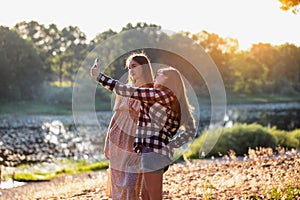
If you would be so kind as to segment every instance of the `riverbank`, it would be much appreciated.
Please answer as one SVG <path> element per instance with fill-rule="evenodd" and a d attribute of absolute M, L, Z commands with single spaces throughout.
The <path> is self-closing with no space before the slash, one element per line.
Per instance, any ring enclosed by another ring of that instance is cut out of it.
<path fill-rule="evenodd" d="M 51 115 L 68 115 L 72 114 L 72 105 L 70 104 L 64 105 L 60 104 L 46 103 L 39 101 L 30 102 L 22 101 L 18 101 L 16 102 L 0 102 L 0 114 L 23 114 L 32 115 L 37 114 L 44 115 L 42 114 Z M 283 103 L 296 102 L 300 102 L 300 96 L 298 95 L 290 96 L 292 95 L 270 94 L 253 95 L 239 94 L 233 94 L 227 93 L 226 100 L 228 105 L 243 104 L 254 104 Z M 103 102 L 95 101 L 95 109 L 98 111 L 111 111 L 111 102 Z M 210 97 L 205 96 L 201 96 L 199 102 L 201 106 L 210 105 Z M 91 105 L 86 105 L 87 108 Z"/>
<path fill-rule="evenodd" d="M 108 112 L 97 112 L 96 115 L 92 112 L 82 113 L 76 115 L 38 115 L 12 114 L 0 115 L 0 156 L 2 160 L 1 164 L 5 166 L 15 166 L 23 163 L 42 162 L 52 160 L 53 158 L 64 157 L 93 161 L 100 160 L 104 158 L 102 149 L 104 144 L 104 141 L 112 114 L 109 110 Z M 227 108 L 226 116 L 219 116 L 219 119 L 223 121 L 227 128 L 232 126 L 237 123 L 242 123 L 249 124 L 256 123 L 266 127 L 276 127 L 280 130 L 292 130 L 300 128 L 300 102 L 291 102 L 287 103 L 249 104 L 228 105 Z M 207 106 L 201 106 L 201 121 L 199 117 L 199 131 L 204 130 L 211 125 L 211 107 Z"/>
<path fill-rule="evenodd" d="M 280 155 L 276 155 L 269 149 L 263 149 L 259 151 L 249 151 L 249 155 L 245 157 L 245 161 L 238 161 L 233 154 L 223 158 L 222 162 L 211 160 L 210 162 L 194 161 L 189 161 L 172 165 L 164 175 L 163 188 L 164 186 L 163 199 L 167 200 L 176 199 L 300 199 L 300 153 L 295 151 L 280 151 Z M 110 199 L 106 194 L 107 171 L 100 171 L 98 172 L 86 173 L 75 175 L 68 175 L 57 178 L 47 182 L 31 183 L 19 187 L 0 191 L 2 192 L 1 199 L 39 200 L 54 199 L 66 199 L 70 200 L 85 199 L 101 200 Z"/>

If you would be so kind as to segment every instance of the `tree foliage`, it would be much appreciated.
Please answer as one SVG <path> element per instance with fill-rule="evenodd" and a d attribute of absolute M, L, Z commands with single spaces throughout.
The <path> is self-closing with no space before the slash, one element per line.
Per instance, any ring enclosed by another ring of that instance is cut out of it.
<path fill-rule="evenodd" d="M 71 81 L 75 78 L 72 74 L 78 69 L 78 67 L 85 56 L 87 49 L 86 39 L 86 35 L 77 27 L 70 26 L 63 29 L 59 30 L 55 24 L 51 24 L 47 27 L 34 21 L 29 22 L 20 22 L 15 25 L 14 29 L 19 32 L 22 37 L 32 42 L 37 50 L 41 58 L 44 63 L 45 70 L 49 73 L 47 79 L 53 81 L 58 80 L 61 86 L 63 81 Z"/>
<path fill-rule="evenodd" d="M 299 8 L 300 0 L 279 0 L 279 2 L 280 2 L 282 6 L 281 5 L 281 9 L 286 11 L 291 10 L 293 10 L 291 11 L 295 14 L 299 12 Z"/>
<path fill-rule="evenodd" d="M 181 32 L 167 35 L 162 31 L 160 26 L 154 24 L 140 23 L 133 25 L 129 22 L 119 33 L 110 29 L 98 34 L 95 38 L 88 42 L 84 33 L 76 26 L 70 26 L 60 29 L 54 24 L 46 26 L 35 21 L 17 23 L 13 28 L 1 27 L 0 42 L 0 66 L 1 70 L 0 79 L 1 99 L 32 99 L 37 94 L 37 89 L 42 85 L 59 82 L 61 87 L 64 82 L 72 83 L 78 69 L 84 60 L 93 49 L 102 46 L 104 50 L 99 56 L 109 65 L 107 73 L 115 78 L 119 78 L 126 72 L 124 68 L 126 57 L 132 52 L 121 52 L 127 47 L 131 47 L 137 51 L 143 51 L 149 55 L 151 61 L 155 63 L 161 63 L 174 66 L 180 70 L 193 86 L 205 92 L 206 90 L 205 82 L 194 78 L 196 71 L 186 69 L 194 68 L 185 59 L 166 51 L 151 49 L 139 49 L 140 47 L 159 42 L 169 41 L 170 48 L 176 48 L 189 55 L 193 55 L 194 59 L 199 59 L 201 55 L 196 55 L 190 48 L 192 44 L 186 42 L 186 38 L 201 46 L 211 57 L 222 76 L 227 91 L 254 95 L 263 93 L 296 95 L 300 94 L 300 47 L 288 43 L 276 46 L 265 43 L 253 44 L 251 49 L 247 51 L 240 51 L 237 40 L 233 38 L 222 38 L 218 34 L 205 31 L 193 34 L 188 32 Z M 136 33 L 129 30 L 141 30 L 143 34 L 131 35 Z M 118 37 L 113 38 L 117 33 Z"/>
<path fill-rule="evenodd" d="M 0 71 L 1 69 L 0 78 L 0 83 L 1 99 L 28 100 L 32 100 L 36 96 L 40 94 L 38 90 L 43 83 L 44 78 L 43 63 L 38 55 L 36 50 L 33 46 L 31 42 L 23 39 L 15 32 L 6 27 L 0 26 Z"/>

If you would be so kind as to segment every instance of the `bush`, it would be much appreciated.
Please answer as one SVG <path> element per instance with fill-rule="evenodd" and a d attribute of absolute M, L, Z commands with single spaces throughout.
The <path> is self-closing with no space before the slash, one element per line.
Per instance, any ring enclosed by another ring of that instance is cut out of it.
<path fill-rule="evenodd" d="M 235 152 L 237 156 L 239 156 L 247 154 L 249 148 L 264 147 L 270 147 L 275 150 L 277 144 L 275 136 L 269 133 L 269 129 L 257 124 L 249 124 L 251 125 L 243 124 L 235 124 L 232 128 L 228 128 L 214 129 L 204 131 L 202 135 L 191 144 L 190 148 L 192 152 L 186 156 L 193 158 L 200 157 L 201 154 L 206 157 L 216 156 L 220 156 L 220 154 L 227 154 L 231 150 Z"/>
<path fill-rule="evenodd" d="M 34 104 L 36 108 L 36 106 L 41 105 L 45 108 L 48 107 L 45 105 L 50 105 L 51 109 L 55 108 L 60 111 L 72 111 L 73 91 L 73 86 L 66 86 L 60 87 L 55 85 L 51 85 L 46 83 L 40 86 L 40 90 L 37 94 L 36 92 L 35 101 L 38 104 Z M 78 102 L 83 109 L 90 109 L 92 105 L 91 102 L 91 98 L 94 98 L 95 102 L 95 106 L 96 110 L 111 110 L 112 105 L 111 98 L 112 93 L 103 88 L 98 87 L 93 95 L 90 90 L 84 90 L 77 94 L 79 98 L 80 102 Z M 62 113 L 57 111 L 54 113 Z M 43 113 L 45 109 L 42 109 Z"/>
<path fill-rule="evenodd" d="M 291 132 L 286 131 L 282 130 L 278 130 L 274 128 L 273 127 L 270 131 L 272 135 L 274 135 L 276 139 L 278 145 L 282 147 L 284 147 L 290 149 L 299 149 L 300 147 L 300 129 L 295 130 Z"/>
<path fill-rule="evenodd" d="M 293 131 L 292 130 L 291 134 L 293 138 L 295 138 L 296 141 L 297 139 L 297 143 L 298 145 L 296 147 L 296 149 L 300 149 L 300 129 L 297 129 Z"/>
<path fill-rule="evenodd" d="M 43 87 L 43 91 L 41 96 L 40 99 L 41 101 L 46 103 L 49 104 L 58 104 L 66 106 L 72 105 L 72 92 L 73 88 L 71 87 L 62 87 L 47 85 L 45 84 Z"/>

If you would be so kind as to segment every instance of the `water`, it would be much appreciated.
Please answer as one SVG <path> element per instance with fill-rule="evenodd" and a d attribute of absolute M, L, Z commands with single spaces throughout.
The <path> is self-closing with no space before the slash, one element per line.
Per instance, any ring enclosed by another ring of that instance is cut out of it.
<path fill-rule="evenodd" d="M 0 187 L 0 189 L 7 189 L 15 187 L 18 187 L 26 184 L 25 182 L 21 182 L 15 181 L 11 179 L 7 179 L 9 180 L 2 181 Z"/>
<path fill-rule="evenodd" d="M 263 104 L 229 105 L 227 111 L 228 118 L 234 123 L 238 122 L 241 123 L 248 123 L 246 124 L 257 123 L 269 127 L 277 127 L 277 129 L 290 131 L 295 129 L 300 128 L 300 102 L 293 102 L 291 103 L 281 103 Z"/>
<path fill-rule="evenodd" d="M 223 125 L 227 127 L 231 127 L 236 123 L 244 123 L 249 124 L 256 123 L 266 127 L 275 127 L 280 130 L 285 130 L 289 131 L 300 128 L 300 102 L 293 102 L 289 103 L 279 103 L 257 104 L 247 104 L 227 105 L 226 110 L 226 115 L 224 118 Z M 210 107 L 205 105 L 201 107 L 200 106 L 200 110 L 199 133 L 210 126 Z"/>

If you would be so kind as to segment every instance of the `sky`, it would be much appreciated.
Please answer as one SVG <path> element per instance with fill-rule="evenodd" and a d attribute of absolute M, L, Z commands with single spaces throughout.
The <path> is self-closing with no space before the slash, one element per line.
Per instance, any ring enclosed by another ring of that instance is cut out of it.
<path fill-rule="evenodd" d="M 88 40 L 93 39 L 96 35 L 109 29 L 119 32 L 126 24 L 131 23 L 134 25 L 138 22 L 142 22 L 159 25 L 164 29 L 174 32 L 183 31 L 187 31 L 191 33 L 197 33 L 204 30 L 210 33 L 215 33 L 224 38 L 228 37 L 238 39 L 240 48 L 246 50 L 250 48 L 252 44 L 256 44 L 260 42 L 275 45 L 290 43 L 300 46 L 300 13 L 296 15 L 289 11 L 284 11 L 280 10 L 280 4 L 278 0 L 187 0 L 153 0 L 149 1 L 135 0 L 130 1 L 120 0 L 87 0 L 83 1 L 59 0 L 29 0 L 25 1 L 19 0 L 10 0 L 2 3 L 0 10 L 0 25 L 4 26 L 13 27 L 16 23 L 24 21 L 36 21 L 40 24 L 48 25 L 54 23 L 61 29 L 68 26 L 78 26 L 87 36 Z"/>

